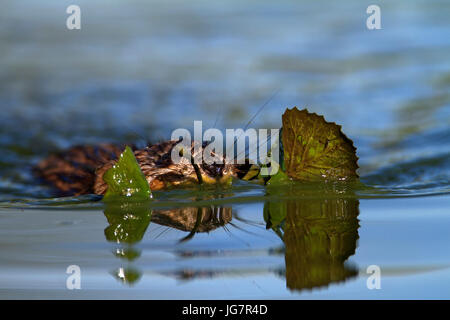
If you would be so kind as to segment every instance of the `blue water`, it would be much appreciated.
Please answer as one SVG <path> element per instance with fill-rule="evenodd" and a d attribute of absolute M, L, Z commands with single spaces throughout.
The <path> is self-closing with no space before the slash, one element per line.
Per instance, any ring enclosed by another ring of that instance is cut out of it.
<path fill-rule="evenodd" d="M 66 10 L 71 1 L 3 1 L 0 13 L 0 215 L 0 298 L 325 298 L 448 298 L 450 256 L 448 252 L 450 200 L 450 3 L 446 1 L 380 1 L 382 30 L 366 29 L 367 3 L 355 0 L 342 3 L 327 1 L 230 1 L 222 4 L 205 1 L 78 1 L 82 11 L 82 30 L 70 31 L 65 28 Z M 215 126 L 221 129 L 244 127 L 262 105 L 274 96 L 250 125 L 256 128 L 279 128 L 285 107 L 305 107 L 340 125 L 357 148 L 362 185 L 300 186 L 274 193 L 261 186 L 238 181 L 232 189 L 203 192 L 200 200 L 195 190 L 156 192 L 154 202 L 127 225 L 125 215 L 110 214 L 96 197 L 54 198 L 49 189 L 35 182 L 30 168 L 50 153 L 77 144 L 132 141 L 139 144 L 167 139 L 175 128 L 193 129 L 193 120 L 202 120 L 204 129 Z M 198 206 L 222 212 L 227 222 L 210 231 L 193 234 L 173 227 L 174 220 L 183 216 L 195 221 Z M 67 266 L 80 265 L 82 290 L 66 290 Z M 368 265 L 378 265 L 381 270 L 381 290 L 369 290 L 366 285 Z M 289 209 L 278 227 L 268 224 L 267 207 L 277 214 L 284 205 Z M 123 227 L 114 237 L 104 229 Z M 123 241 L 126 233 L 134 240 Z M 162 223 L 170 218 L 172 226 Z"/>

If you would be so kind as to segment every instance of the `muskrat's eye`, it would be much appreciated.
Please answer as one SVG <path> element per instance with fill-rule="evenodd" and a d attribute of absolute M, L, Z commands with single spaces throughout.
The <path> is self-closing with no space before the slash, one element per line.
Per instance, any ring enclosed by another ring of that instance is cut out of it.
<path fill-rule="evenodd" d="M 180 149 L 179 154 L 180 157 L 184 157 L 183 156 L 184 152 L 183 154 L 183 149 Z"/>
<path fill-rule="evenodd" d="M 215 170 L 216 175 L 220 175 L 222 174 L 223 166 L 217 165 L 215 166 L 213 166 Z"/>
<path fill-rule="evenodd" d="M 208 175 L 213 177 L 220 176 L 222 175 L 224 166 L 223 164 L 214 164 L 210 165 L 206 164 L 202 164 L 202 168 Z"/>

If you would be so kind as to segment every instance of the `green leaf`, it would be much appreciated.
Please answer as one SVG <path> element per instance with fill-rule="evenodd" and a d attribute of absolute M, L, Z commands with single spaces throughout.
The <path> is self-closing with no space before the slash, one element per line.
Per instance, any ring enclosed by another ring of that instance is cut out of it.
<path fill-rule="evenodd" d="M 108 188 L 103 200 L 106 200 L 118 197 L 130 197 L 136 200 L 148 200 L 151 196 L 151 191 L 148 183 L 144 175 L 141 170 L 132 150 L 127 146 L 116 164 L 104 174 L 103 179 L 108 184 Z"/>
<path fill-rule="evenodd" d="M 296 107 L 286 110 L 282 117 L 282 140 L 283 152 L 282 157 L 283 161 L 282 166 L 289 177 L 296 180 L 307 181 L 332 180 L 350 180 L 358 177 L 356 171 L 358 167 L 357 162 L 356 149 L 353 145 L 353 142 L 342 133 L 341 126 L 332 123 L 326 122 L 324 118 L 314 113 L 310 113 L 305 109 L 299 110 Z"/>

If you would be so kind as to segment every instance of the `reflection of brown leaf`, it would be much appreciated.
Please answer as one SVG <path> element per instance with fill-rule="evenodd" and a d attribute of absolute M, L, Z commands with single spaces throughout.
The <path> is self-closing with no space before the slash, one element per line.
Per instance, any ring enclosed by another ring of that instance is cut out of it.
<path fill-rule="evenodd" d="M 316 199 L 312 200 L 303 200 L 287 201 L 287 214 L 285 222 L 283 239 L 285 244 L 286 280 L 288 288 L 297 290 L 324 286 L 334 282 L 344 281 L 348 278 L 356 275 L 357 271 L 352 268 L 347 267 L 344 263 L 349 257 L 355 253 L 358 236 L 358 200 L 352 199 Z"/>
<path fill-rule="evenodd" d="M 326 179 L 339 180 L 345 180 L 358 177 L 356 171 L 358 167 L 357 163 L 356 150 L 351 140 L 346 137 L 341 131 L 341 127 L 333 123 L 326 122 L 324 118 L 314 113 L 310 113 L 305 109 L 300 111 L 295 107 L 292 109 L 287 109 L 282 117 L 282 140 L 284 152 L 284 167 L 288 176 L 294 179 L 306 181 L 314 181 Z"/>

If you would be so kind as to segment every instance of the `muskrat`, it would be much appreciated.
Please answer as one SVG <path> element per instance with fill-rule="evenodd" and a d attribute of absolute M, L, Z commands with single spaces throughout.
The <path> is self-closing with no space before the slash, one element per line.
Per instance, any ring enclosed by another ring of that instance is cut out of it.
<path fill-rule="evenodd" d="M 76 196 L 86 194 L 93 194 L 104 195 L 107 189 L 107 185 L 103 179 L 104 173 L 114 165 L 123 151 L 126 145 L 110 144 L 82 145 L 72 147 L 67 150 L 56 153 L 43 160 L 34 168 L 34 172 L 41 181 L 53 187 L 57 196 Z M 249 164 L 240 165 L 228 164 L 224 159 L 223 163 L 213 164 L 202 163 L 197 165 L 191 161 L 175 164 L 171 158 L 172 150 L 182 139 L 166 141 L 148 146 L 139 150 L 132 145 L 132 149 L 140 167 L 147 180 L 152 191 L 176 187 L 184 187 L 199 184 L 212 184 L 225 182 L 232 178 L 242 178 L 250 168 Z M 200 149 L 201 153 L 207 145 L 203 144 Z"/>

